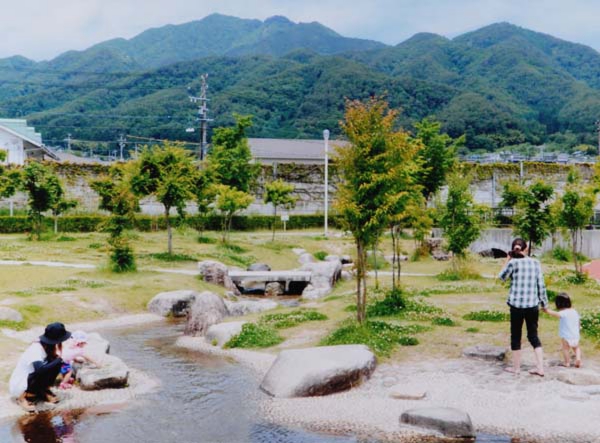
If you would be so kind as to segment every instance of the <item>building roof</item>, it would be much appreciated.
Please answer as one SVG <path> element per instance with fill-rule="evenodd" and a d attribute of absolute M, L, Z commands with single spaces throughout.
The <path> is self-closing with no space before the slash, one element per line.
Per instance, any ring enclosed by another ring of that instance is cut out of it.
<path fill-rule="evenodd" d="M 29 143 L 33 147 L 26 147 L 25 151 L 40 150 L 46 155 L 58 161 L 56 154 L 42 143 L 42 137 L 40 133 L 36 132 L 34 128 L 27 125 L 27 121 L 24 119 L 8 119 L 0 118 L 0 128 L 20 138 Z"/>
<path fill-rule="evenodd" d="M 324 161 L 324 140 L 320 139 L 282 139 L 260 138 L 249 138 L 248 141 L 253 157 L 260 161 L 266 161 L 301 162 L 306 162 L 315 163 Z M 334 151 L 336 146 L 345 146 L 349 142 L 336 140 L 329 140 L 329 150 L 330 154 Z"/>

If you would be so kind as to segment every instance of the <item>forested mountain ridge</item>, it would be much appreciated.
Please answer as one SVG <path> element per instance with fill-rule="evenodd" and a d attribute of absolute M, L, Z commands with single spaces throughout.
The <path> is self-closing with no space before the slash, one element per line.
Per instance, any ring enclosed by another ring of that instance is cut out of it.
<path fill-rule="evenodd" d="M 0 60 L 0 116 L 25 116 L 42 131 L 49 143 L 61 141 L 69 133 L 79 140 L 115 140 L 119 133 L 195 141 L 199 136 L 184 129 L 194 124 L 194 108 L 186 98 L 199 90 L 199 74 L 209 72 L 211 112 L 215 125 L 229 124 L 232 112 L 255 114 L 255 124 L 249 135 L 264 137 L 319 137 L 325 126 L 336 133 L 346 98 L 364 98 L 374 95 L 385 95 L 394 107 L 402 108 L 401 124 L 410 129 L 412 122 L 431 115 L 443 121 L 445 130 L 455 136 L 466 133 L 469 148 L 490 150 L 525 143 L 549 143 L 566 150 L 582 143 L 595 144 L 594 123 L 600 116 L 600 54 L 591 48 L 501 22 L 451 39 L 423 32 L 393 47 L 363 40 L 347 39 L 318 23 L 296 24 L 280 16 L 262 22 L 214 15 L 197 22 L 149 30 L 130 40 L 111 40 L 80 52 L 68 52 L 48 62 L 35 63 L 19 56 Z M 207 25 L 219 27 L 219 34 L 210 39 L 203 31 Z M 177 52 L 186 54 L 190 59 L 179 60 Z"/>

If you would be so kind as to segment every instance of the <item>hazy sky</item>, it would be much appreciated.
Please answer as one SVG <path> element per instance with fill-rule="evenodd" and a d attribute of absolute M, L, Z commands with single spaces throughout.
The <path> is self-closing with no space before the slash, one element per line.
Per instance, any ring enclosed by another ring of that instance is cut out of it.
<path fill-rule="evenodd" d="M 346 36 L 374 39 L 390 44 L 399 43 L 417 32 L 428 31 L 451 37 L 495 22 L 506 21 L 568 40 L 583 43 L 600 50 L 600 1 L 592 0 L 318 0 L 0 0 L 0 58 L 18 54 L 37 60 L 48 59 L 70 49 L 84 49 L 96 43 L 115 37 L 130 38 L 148 28 L 197 20 L 215 12 L 247 18 L 263 19 L 273 15 L 284 15 L 295 21 L 318 21 Z"/>

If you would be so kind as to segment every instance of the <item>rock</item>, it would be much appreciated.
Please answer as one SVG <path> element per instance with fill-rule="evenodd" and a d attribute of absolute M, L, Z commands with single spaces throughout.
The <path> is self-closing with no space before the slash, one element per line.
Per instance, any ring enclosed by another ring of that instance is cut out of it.
<path fill-rule="evenodd" d="M 276 282 L 270 282 L 266 284 L 264 294 L 267 296 L 279 296 L 284 294 L 285 290 L 284 286 L 280 283 Z"/>
<path fill-rule="evenodd" d="M 76 376 L 82 390 L 94 390 L 114 388 L 122 388 L 126 386 L 128 381 L 129 371 L 128 367 L 121 359 L 109 355 L 105 355 L 100 362 L 102 366 L 98 368 L 94 368 L 86 366 L 81 367 L 77 372 Z"/>
<path fill-rule="evenodd" d="M 385 377 L 382 382 L 382 385 L 385 387 L 389 387 L 393 386 L 398 383 L 398 379 L 395 377 Z"/>
<path fill-rule="evenodd" d="M 241 299 L 239 300 L 241 301 L 233 302 L 226 300 L 225 304 L 230 315 L 235 317 L 239 316 L 243 316 L 248 314 L 257 313 L 273 309 L 278 307 L 278 303 L 272 300 Z"/>
<path fill-rule="evenodd" d="M 492 361 L 504 361 L 506 357 L 506 348 L 498 346 L 486 345 L 476 345 L 463 349 L 463 356 L 469 358 L 473 358 Z"/>
<path fill-rule="evenodd" d="M 0 320 L 4 321 L 21 322 L 23 321 L 23 318 L 21 314 L 17 311 L 11 308 L 4 307 L 0 307 Z"/>
<path fill-rule="evenodd" d="M 234 322 L 228 322 L 216 324 L 209 327 L 206 333 L 205 338 L 207 342 L 214 344 L 221 347 L 230 340 L 233 336 L 238 335 L 241 331 L 243 325 L 247 323 L 246 321 L 238 321 Z"/>
<path fill-rule="evenodd" d="M 556 376 L 557 380 L 567 384 L 587 386 L 592 385 L 600 385 L 600 373 L 591 370 L 579 369 L 567 369 L 559 372 Z"/>
<path fill-rule="evenodd" d="M 237 295 L 241 294 L 231 279 L 228 274 L 228 269 L 226 265 L 217 261 L 210 260 L 206 260 L 198 263 L 199 272 L 205 282 L 222 286 Z"/>
<path fill-rule="evenodd" d="M 316 260 L 312 254 L 308 253 L 303 253 L 303 254 L 299 256 L 298 261 L 303 265 L 316 262 Z"/>
<path fill-rule="evenodd" d="M 262 263 L 255 263 L 248 266 L 247 271 L 271 271 L 271 267 L 269 265 Z"/>
<path fill-rule="evenodd" d="M 314 263 L 306 263 L 298 270 L 311 272 L 311 279 L 310 284 L 303 290 L 302 297 L 306 299 L 313 299 L 320 298 L 328 294 L 336 282 L 340 279 L 342 271 L 342 266 L 340 260 L 336 261 L 329 261 Z"/>
<path fill-rule="evenodd" d="M 391 264 L 394 264 L 394 256 L 392 255 L 386 255 L 385 258 L 386 261 Z M 396 258 L 401 262 L 409 261 L 408 260 L 408 256 L 402 255 L 401 255 Z"/>
<path fill-rule="evenodd" d="M 345 270 L 341 272 L 341 279 L 344 281 L 348 281 L 353 279 L 353 276 L 351 272 Z"/>
<path fill-rule="evenodd" d="M 339 346 L 316 347 L 301 349 L 285 350 L 281 352 L 265 376 L 260 386 L 262 390 L 275 397 L 288 398 L 326 395 L 348 389 L 358 384 L 371 375 L 377 363 L 374 355 L 365 345 L 341 345 Z"/>
<path fill-rule="evenodd" d="M 425 390 L 417 386 L 408 385 L 402 384 L 396 384 L 390 388 L 390 392 L 389 394 L 391 398 L 406 400 L 420 400 L 425 398 L 427 394 Z"/>
<path fill-rule="evenodd" d="M 307 252 L 305 249 L 299 248 L 292 248 L 292 252 L 297 255 L 299 256 Z"/>
<path fill-rule="evenodd" d="M 353 262 L 353 260 L 351 256 L 349 255 L 343 255 L 339 257 L 342 264 L 343 265 L 348 264 L 352 264 Z"/>
<path fill-rule="evenodd" d="M 327 255 L 324 260 L 325 261 L 341 261 L 340 257 L 337 255 Z"/>
<path fill-rule="evenodd" d="M 458 409 L 442 407 L 430 407 L 424 408 L 412 409 L 404 412 L 400 418 L 400 423 L 419 427 L 436 431 L 447 437 L 454 438 L 475 438 L 475 433 L 470 416 L 466 413 Z"/>
<path fill-rule="evenodd" d="M 222 298 L 212 292 L 206 291 L 196 296 L 188 311 L 187 320 L 184 335 L 201 336 L 205 334 L 208 328 L 214 324 L 218 323 L 230 313 Z"/>
<path fill-rule="evenodd" d="M 178 290 L 176 291 L 162 292 L 153 297 L 147 305 L 149 311 L 156 314 L 166 317 L 171 315 L 174 317 L 185 317 L 190 305 L 198 294 L 196 291 L 190 290 Z"/>
<path fill-rule="evenodd" d="M 93 358 L 95 356 L 101 359 L 106 354 L 110 353 L 110 343 L 99 334 L 97 333 L 88 333 L 88 343 L 85 347 L 85 352 L 90 354 Z"/>
<path fill-rule="evenodd" d="M 432 256 L 435 260 L 440 261 L 446 261 L 450 260 L 450 255 L 446 253 L 440 252 L 435 252 L 437 253 L 433 253 Z"/>

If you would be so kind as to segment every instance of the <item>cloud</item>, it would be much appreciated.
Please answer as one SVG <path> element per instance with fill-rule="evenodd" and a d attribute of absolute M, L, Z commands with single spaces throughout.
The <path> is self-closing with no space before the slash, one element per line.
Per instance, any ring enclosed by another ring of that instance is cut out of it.
<path fill-rule="evenodd" d="M 3 37 L 0 41 L 0 57 L 20 54 L 37 60 L 51 58 L 66 50 L 75 49 L 81 50 L 105 40 L 118 37 L 130 38 L 148 28 L 196 20 L 215 12 L 246 18 L 264 19 L 273 15 L 284 15 L 295 21 L 318 21 L 344 35 L 379 40 L 389 44 L 396 44 L 418 32 L 432 32 L 451 37 L 499 21 L 506 21 L 572 41 L 580 42 L 600 49 L 600 29 L 595 22 L 600 13 L 600 3 L 593 0 L 478 0 L 373 0 L 351 3 L 346 0 L 129 0 L 29 0 L 24 1 L 0 0 L 0 4 L 7 13 L 0 15 L 0 27 Z"/>

